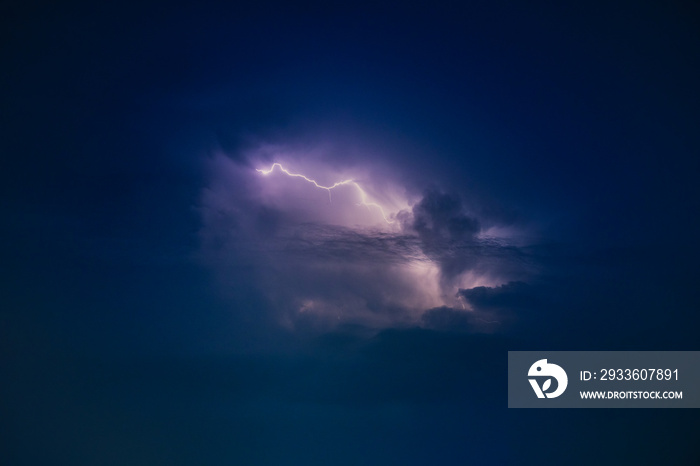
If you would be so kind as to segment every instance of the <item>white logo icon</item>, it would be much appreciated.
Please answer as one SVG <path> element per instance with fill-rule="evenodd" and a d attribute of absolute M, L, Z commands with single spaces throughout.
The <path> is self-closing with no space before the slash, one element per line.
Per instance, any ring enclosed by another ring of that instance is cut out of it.
<path fill-rule="evenodd" d="M 566 389 L 568 382 L 568 378 L 566 373 L 559 365 L 548 363 L 546 359 L 542 359 L 535 362 L 530 368 L 528 372 L 528 376 L 545 377 L 550 377 L 545 380 L 540 388 L 537 379 L 532 378 L 528 379 L 538 398 L 555 398 L 561 395 Z M 557 383 L 556 389 L 552 392 L 547 392 L 551 385 L 552 378 L 556 379 Z"/>

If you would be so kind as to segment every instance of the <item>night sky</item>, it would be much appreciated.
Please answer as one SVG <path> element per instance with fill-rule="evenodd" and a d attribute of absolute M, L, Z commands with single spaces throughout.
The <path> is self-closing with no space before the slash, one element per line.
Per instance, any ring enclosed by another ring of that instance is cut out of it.
<path fill-rule="evenodd" d="M 0 7 L 0 209 L 0 265 L 0 465 L 75 465 L 700 464 L 700 415 L 693 409 L 516 410 L 507 408 L 507 352 L 517 350 L 700 350 L 700 9 L 693 1 L 660 2 L 432 2 L 424 4 L 196 3 L 7 2 Z"/>

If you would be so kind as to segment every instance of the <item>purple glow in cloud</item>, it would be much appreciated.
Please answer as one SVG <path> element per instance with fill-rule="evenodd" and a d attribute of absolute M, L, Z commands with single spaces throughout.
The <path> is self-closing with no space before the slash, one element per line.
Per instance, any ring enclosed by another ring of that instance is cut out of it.
<path fill-rule="evenodd" d="M 293 150 L 279 147 L 264 146 L 248 154 L 247 163 L 236 162 L 222 154 L 212 157 L 210 165 L 210 184 L 202 194 L 203 251 L 208 263 L 214 267 L 225 289 L 231 287 L 237 270 L 243 267 L 250 271 L 250 279 L 269 304 L 268 310 L 279 323 L 290 328 L 305 325 L 329 329 L 339 324 L 353 324 L 378 328 L 425 324 L 424 313 L 444 308 L 463 315 L 475 331 L 491 331 L 506 318 L 491 310 L 484 311 L 473 308 L 460 291 L 482 286 L 492 287 L 523 278 L 528 272 L 512 262 L 512 249 L 503 238 L 485 237 L 478 220 L 466 212 L 458 198 L 435 192 L 420 193 L 419 189 L 409 189 L 396 182 L 398 172 L 383 170 L 366 163 L 362 167 L 329 163 L 312 150 Z"/>

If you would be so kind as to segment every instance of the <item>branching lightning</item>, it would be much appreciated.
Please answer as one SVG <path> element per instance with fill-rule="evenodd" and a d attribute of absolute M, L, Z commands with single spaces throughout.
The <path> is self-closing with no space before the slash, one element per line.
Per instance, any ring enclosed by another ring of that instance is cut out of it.
<path fill-rule="evenodd" d="M 358 183 L 351 179 L 346 180 L 334 183 L 332 186 L 325 186 L 321 185 L 314 180 L 309 178 L 304 175 L 290 172 L 279 163 L 274 163 L 268 170 L 260 169 L 255 170 L 265 175 L 272 173 L 275 167 L 279 167 L 280 171 L 291 177 L 296 177 L 301 178 L 317 187 L 317 188 L 327 190 L 329 195 L 329 201 L 332 202 L 331 194 L 331 190 L 344 185 L 351 185 L 356 188 L 360 195 L 360 205 L 366 206 L 368 208 L 373 207 L 379 210 L 383 218 L 389 225 L 395 222 L 388 218 L 382 206 L 374 202 L 369 202 L 367 194 Z"/>

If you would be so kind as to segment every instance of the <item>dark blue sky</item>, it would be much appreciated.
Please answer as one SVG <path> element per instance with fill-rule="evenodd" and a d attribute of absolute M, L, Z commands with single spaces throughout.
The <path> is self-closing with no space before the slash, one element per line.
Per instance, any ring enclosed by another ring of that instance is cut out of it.
<path fill-rule="evenodd" d="M 32 2 L 1 7 L 0 72 L 0 191 L 3 279 L 0 286 L 0 464 L 540 464 L 547 462 L 574 464 L 698 464 L 697 414 L 690 410 L 507 410 L 506 359 L 508 350 L 698 350 L 700 295 L 698 291 L 700 171 L 700 11 L 691 1 L 557 5 L 548 2 L 324 6 L 309 4 L 48 4 Z M 386 206 L 394 194 L 409 202 L 386 230 L 356 227 L 315 206 L 312 188 L 256 177 L 253 168 L 277 161 L 289 163 L 332 185 L 336 173 L 349 173 Z M 504 237 L 486 237 L 486 231 L 508 231 Z"/>

